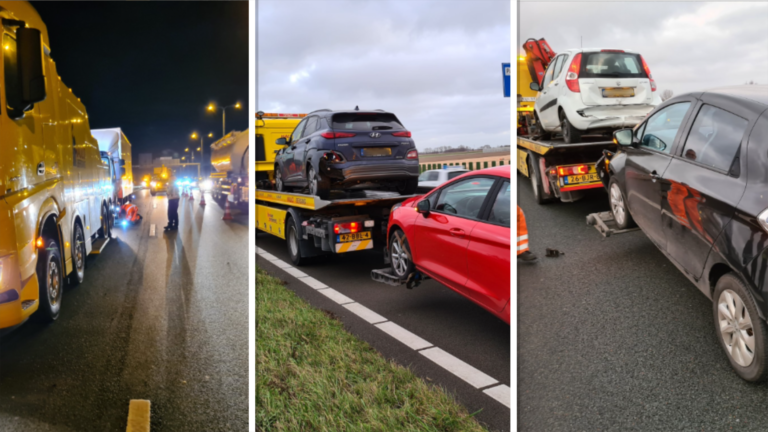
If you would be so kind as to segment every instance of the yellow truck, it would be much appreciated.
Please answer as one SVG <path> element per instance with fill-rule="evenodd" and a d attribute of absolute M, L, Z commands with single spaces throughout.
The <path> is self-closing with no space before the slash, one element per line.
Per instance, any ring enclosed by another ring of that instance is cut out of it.
<path fill-rule="evenodd" d="M 285 146 L 276 144 L 276 141 L 281 138 L 289 138 L 291 134 L 300 121 L 307 115 L 305 114 L 290 114 L 266 113 L 259 111 L 256 115 L 255 133 L 256 143 L 256 175 L 257 187 L 260 182 L 272 182 L 274 179 L 274 164 L 276 151 Z"/>
<path fill-rule="evenodd" d="M 102 160 L 96 140 L 91 136 L 86 108 L 59 77 L 53 60 L 46 27 L 33 7 L 27 2 L 0 1 L 0 18 L 2 22 L 3 67 L 0 71 L 0 104 L 3 108 L 0 113 L 0 329 L 14 326 L 23 322 L 35 312 L 43 320 L 54 320 L 59 316 L 65 280 L 77 284 L 84 279 L 86 256 L 90 253 L 98 253 L 108 240 L 110 235 L 109 198 L 112 192 L 109 161 Z"/>

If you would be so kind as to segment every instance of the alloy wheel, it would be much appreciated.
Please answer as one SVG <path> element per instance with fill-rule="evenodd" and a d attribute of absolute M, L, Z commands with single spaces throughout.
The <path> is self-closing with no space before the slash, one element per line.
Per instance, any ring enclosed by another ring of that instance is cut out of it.
<path fill-rule="evenodd" d="M 309 181 L 310 195 L 316 196 L 317 194 L 318 189 L 317 184 L 317 179 L 315 173 L 314 168 L 310 168 L 308 175 L 309 175 Z"/>
<path fill-rule="evenodd" d="M 615 184 L 611 185 L 610 196 L 611 207 L 614 217 L 618 225 L 623 225 L 626 217 L 626 211 L 623 199 L 621 192 L 617 183 L 613 183 Z"/>
<path fill-rule="evenodd" d="M 718 320 L 722 339 L 729 355 L 737 364 L 743 367 L 747 367 L 753 362 L 755 355 L 755 339 L 753 325 L 748 309 L 739 295 L 733 291 L 726 288 L 721 294 L 718 300 Z"/>
<path fill-rule="evenodd" d="M 84 268 L 85 252 L 85 244 L 84 242 L 82 229 L 78 225 L 76 229 L 75 244 L 75 251 L 76 249 L 75 258 L 75 262 L 77 270 L 80 271 Z"/>
<path fill-rule="evenodd" d="M 408 256 L 400 245 L 397 239 L 393 239 L 392 243 L 391 254 L 391 261 L 393 264 L 393 268 L 397 275 L 401 277 L 404 277 L 408 267 Z"/>
<path fill-rule="evenodd" d="M 280 170 L 278 169 L 275 174 L 275 177 L 276 187 L 278 191 L 282 191 L 283 189 L 282 175 Z"/>
<path fill-rule="evenodd" d="M 48 278 L 47 282 L 49 299 L 50 305 L 54 306 L 58 303 L 61 290 L 61 284 L 59 266 L 55 261 L 51 261 L 48 265 Z"/>

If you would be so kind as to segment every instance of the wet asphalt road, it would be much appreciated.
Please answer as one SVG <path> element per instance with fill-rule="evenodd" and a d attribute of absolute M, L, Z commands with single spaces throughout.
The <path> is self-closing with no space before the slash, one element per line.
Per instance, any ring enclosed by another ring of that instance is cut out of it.
<path fill-rule="evenodd" d="M 733 372 L 716 339 L 711 302 L 670 263 L 642 232 L 636 231 L 605 239 L 584 221 L 589 213 L 608 210 L 607 195 L 601 190 L 579 202 L 535 205 L 527 178 L 518 177 L 518 201 L 526 216 L 532 251 L 540 256 L 539 264 L 518 266 L 518 426 L 520 431 L 768 431 L 768 386 L 747 384 Z M 563 250 L 566 254 L 559 258 L 543 258 L 546 247 Z"/>
<path fill-rule="evenodd" d="M 31 320 L 0 338 L 0 431 L 125 431 L 129 399 L 149 399 L 152 404 L 152 431 L 243 431 L 248 429 L 248 216 L 237 214 L 234 221 L 223 222 L 221 206 L 209 199 L 206 208 L 199 208 L 199 192 L 194 203 L 180 201 L 180 230 L 164 235 L 162 228 L 166 223 L 166 196 L 151 197 L 147 190 L 136 192 L 138 206 L 144 219 L 139 225 L 115 229 L 115 237 L 99 256 L 88 258 L 84 284 L 65 290 L 60 318 L 47 327 Z M 150 224 L 156 224 L 156 236 L 150 236 Z"/>
<path fill-rule="evenodd" d="M 385 268 L 382 252 L 372 250 L 320 258 L 300 270 L 478 369 L 510 387 L 510 326 L 455 292 L 430 279 L 411 291 L 403 287 L 395 287 L 371 281 L 370 270 Z M 480 411 L 475 417 L 493 431 L 509 431 L 510 410 L 503 405 L 357 316 L 264 259 L 257 255 L 257 264 L 269 273 L 287 282 L 287 287 L 316 307 L 333 312 L 351 333 L 367 342 L 386 357 L 412 369 L 417 375 L 448 390 L 472 413 Z M 284 240 L 262 233 L 257 235 L 257 246 L 287 263 L 291 263 Z"/>

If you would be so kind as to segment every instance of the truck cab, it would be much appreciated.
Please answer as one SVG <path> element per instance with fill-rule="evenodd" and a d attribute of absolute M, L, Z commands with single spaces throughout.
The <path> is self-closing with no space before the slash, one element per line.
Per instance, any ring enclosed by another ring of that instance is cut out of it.
<path fill-rule="evenodd" d="M 275 157 L 277 152 L 285 146 L 276 143 L 280 138 L 289 139 L 293 131 L 306 114 L 265 113 L 259 110 L 256 115 L 255 131 L 256 145 L 256 173 L 257 189 L 260 182 L 265 182 L 270 185 L 274 180 Z"/>

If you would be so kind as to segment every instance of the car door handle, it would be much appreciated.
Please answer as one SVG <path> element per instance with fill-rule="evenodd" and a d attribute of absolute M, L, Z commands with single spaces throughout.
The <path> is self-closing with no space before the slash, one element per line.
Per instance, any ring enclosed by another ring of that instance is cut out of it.
<path fill-rule="evenodd" d="M 453 228 L 449 230 L 450 234 L 453 236 L 463 237 L 466 234 L 464 230 L 457 228 Z"/>

